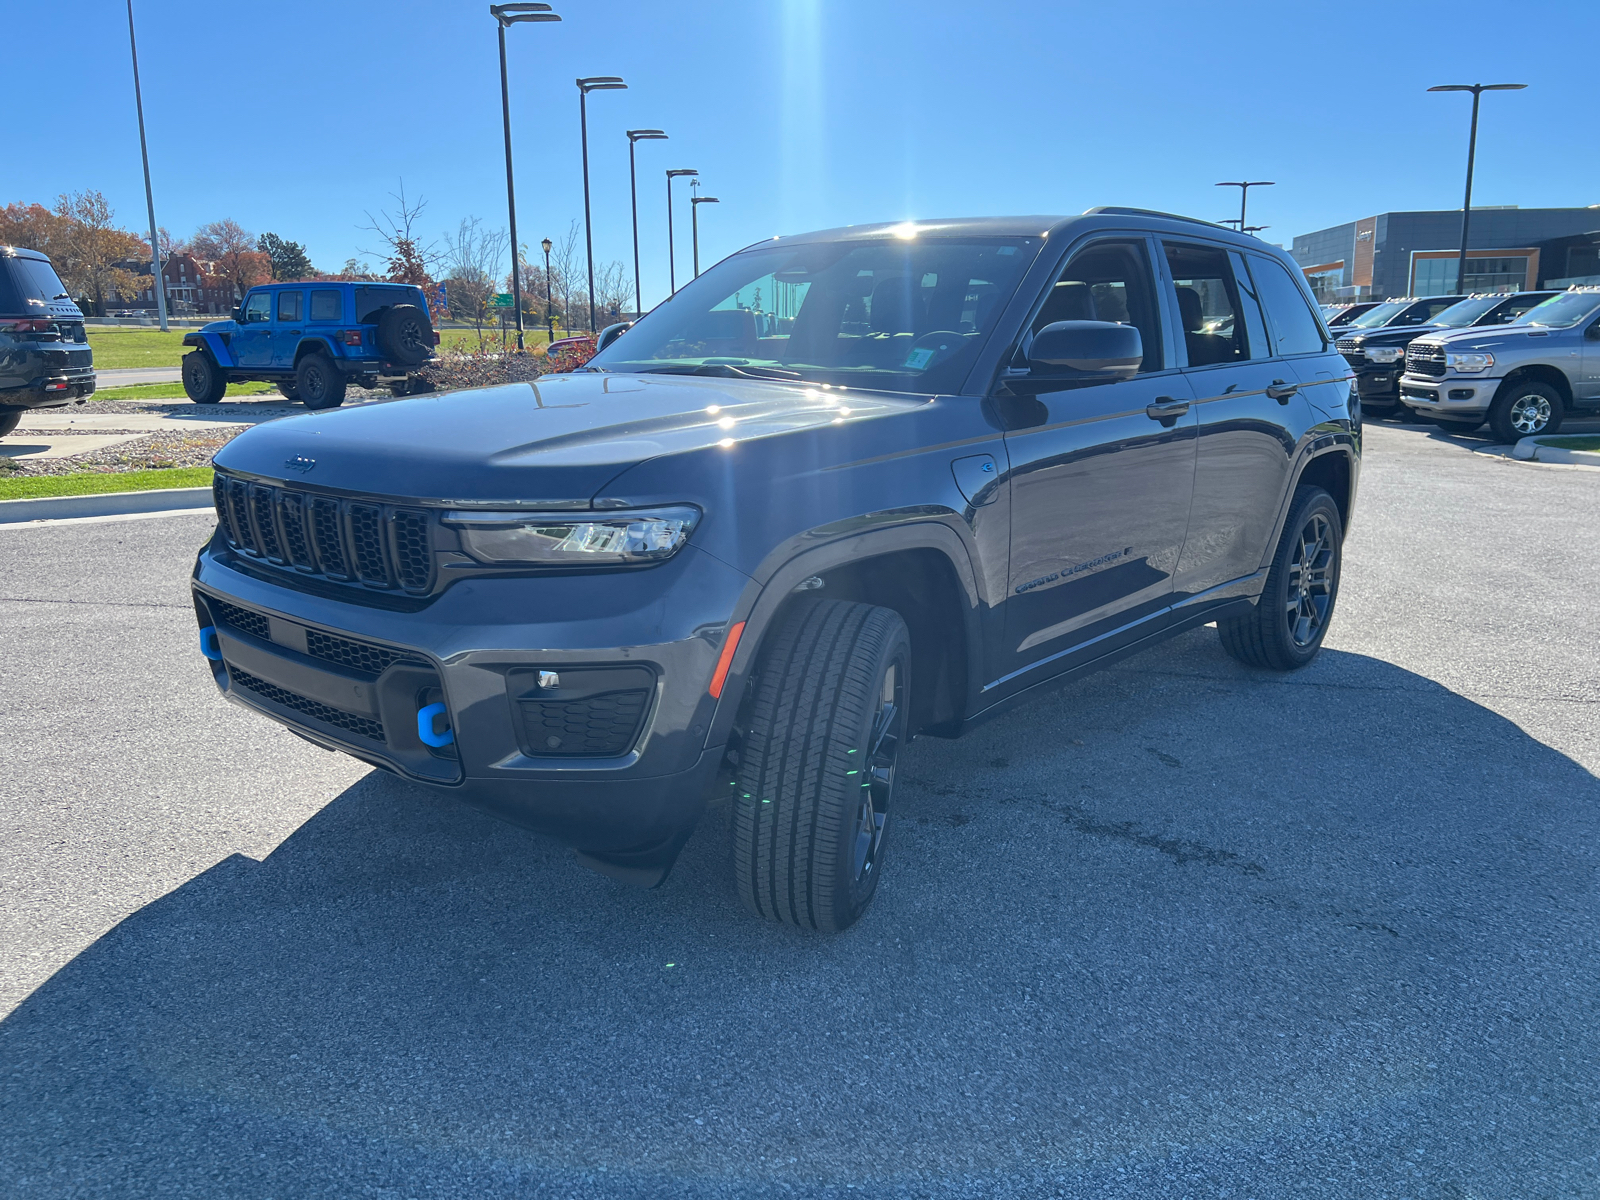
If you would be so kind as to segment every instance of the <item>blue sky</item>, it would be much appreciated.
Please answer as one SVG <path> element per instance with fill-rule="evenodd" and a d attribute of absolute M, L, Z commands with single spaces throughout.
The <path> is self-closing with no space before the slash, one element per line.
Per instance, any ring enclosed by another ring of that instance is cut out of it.
<path fill-rule="evenodd" d="M 1378 211 L 1460 206 L 1469 98 L 1424 94 L 1430 83 L 1526 81 L 1529 91 L 1485 97 L 1474 202 L 1542 206 L 1600 204 L 1600 155 L 1592 154 L 1593 47 L 1600 42 L 1600 5 L 1395 2 L 1383 4 L 955 3 L 944 0 L 555 0 L 563 23 L 514 27 L 508 34 L 521 237 L 531 245 L 582 217 L 576 75 L 621 74 L 631 89 L 590 97 L 596 259 L 630 258 L 626 127 L 663 127 L 672 140 L 639 144 L 645 303 L 666 290 L 664 168 L 695 167 L 721 205 L 703 207 L 702 263 L 766 236 L 842 224 L 954 215 L 1076 212 L 1102 202 L 1160 208 L 1214 220 L 1237 212 L 1236 192 L 1211 185 L 1240 177 L 1278 181 L 1253 193 L 1250 214 L 1271 242 Z M 374 239 L 358 229 L 399 184 L 426 197 L 425 231 L 441 235 L 465 215 L 506 223 L 497 58 L 487 0 L 273 0 L 269 3 L 134 0 L 158 220 L 177 234 L 222 216 L 305 243 L 316 265 L 333 270 Z M 128 228 L 144 227 L 144 204 L 123 5 L 115 0 L 7 5 L 7 93 L 12 98 L 0 202 L 42 200 L 85 187 L 103 190 Z M 688 270 L 686 206 L 680 228 L 680 272 Z"/>

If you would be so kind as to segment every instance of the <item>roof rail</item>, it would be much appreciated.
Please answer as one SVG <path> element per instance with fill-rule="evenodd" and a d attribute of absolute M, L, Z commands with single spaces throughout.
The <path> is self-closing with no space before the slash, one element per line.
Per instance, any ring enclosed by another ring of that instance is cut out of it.
<path fill-rule="evenodd" d="M 1199 224 L 1214 229 L 1226 229 L 1226 227 L 1213 222 L 1187 216 L 1143 208 L 1116 206 L 1097 206 L 1085 211 L 1084 215 L 1147 216 Z"/>

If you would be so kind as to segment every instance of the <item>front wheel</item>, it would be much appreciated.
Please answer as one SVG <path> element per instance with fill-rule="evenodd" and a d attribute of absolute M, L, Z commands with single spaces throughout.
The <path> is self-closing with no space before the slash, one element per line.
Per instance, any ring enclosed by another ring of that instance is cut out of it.
<path fill-rule="evenodd" d="M 829 932 L 845 929 L 861 917 L 873 899 L 882 872 L 899 752 L 907 737 L 910 643 L 904 620 L 892 610 L 862 603 L 830 600 L 795 604 L 779 622 L 762 650 L 759 678 L 749 712 L 734 786 L 734 864 L 737 887 L 746 906 L 764 918 Z"/>
<path fill-rule="evenodd" d="M 1248 666 L 1284 671 L 1307 666 L 1319 652 L 1336 604 L 1342 558 L 1342 522 L 1335 500 L 1321 487 L 1306 485 L 1298 488 L 1262 593 L 1253 613 L 1218 622 L 1219 637 L 1226 652 Z"/>
<path fill-rule="evenodd" d="M 321 353 L 309 353 L 301 360 L 296 370 L 295 390 L 306 408 L 314 410 L 329 409 L 340 405 L 345 397 L 346 383 L 345 377 L 327 356 Z"/>
<path fill-rule="evenodd" d="M 181 378 L 186 395 L 196 404 L 214 404 L 220 402 L 226 391 L 227 381 L 222 372 L 207 353 L 198 350 L 185 355 L 181 364 Z"/>
<path fill-rule="evenodd" d="M 1547 384 L 1529 381 L 1501 388 L 1489 410 L 1489 423 L 1496 438 L 1503 443 L 1514 443 L 1522 438 L 1557 432 L 1564 416 L 1562 400 L 1558 392 Z"/>

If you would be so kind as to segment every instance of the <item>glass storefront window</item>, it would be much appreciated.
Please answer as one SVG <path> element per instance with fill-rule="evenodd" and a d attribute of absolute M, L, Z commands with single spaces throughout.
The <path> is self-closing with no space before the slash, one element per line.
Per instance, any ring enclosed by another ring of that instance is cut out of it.
<path fill-rule="evenodd" d="M 1527 256 L 1491 257 L 1474 257 L 1468 256 L 1463 291 L 1468 293 L 1481 292 L 1508 292 L 1522 290 L 1526 285 L 1528 260 Z M 1456 292 L 1457 259 L 1453 256 L 1445 258 L 1418 258 L 1414 260 L 1411 294 L 1420 296 L 1452 294 Z"/>

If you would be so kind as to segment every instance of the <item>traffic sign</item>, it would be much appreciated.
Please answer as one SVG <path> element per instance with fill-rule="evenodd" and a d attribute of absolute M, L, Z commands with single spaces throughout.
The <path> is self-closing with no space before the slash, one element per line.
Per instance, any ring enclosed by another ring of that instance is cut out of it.
<path fill-rule="evenodd" d="M 493 296 L 490 302 L 490 307 L 503 308 L 508 308 L 513 307 L 513 296 L 509 293 L 498 293 Z"/>

